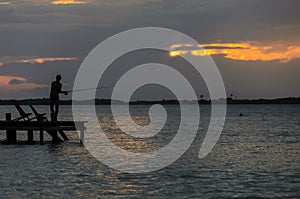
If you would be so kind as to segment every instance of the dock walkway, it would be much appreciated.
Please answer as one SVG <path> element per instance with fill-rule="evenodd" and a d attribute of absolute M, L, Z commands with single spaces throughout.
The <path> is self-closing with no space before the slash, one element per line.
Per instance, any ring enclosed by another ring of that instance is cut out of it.
<path fill-rule="evenodd" d="M 6 138 L 7 136 L 6 142 L 8 143 L 12 143 L 12 144 L 16 143 L 17 136 L 16 135 L 18 131 L 28 131 L 28 142 L 33 142 L 33 133 L 37 131 L 40 135 L 40 144 L 44 144 L 44 132 L 46 132 L 52 136 L 54 139 L 56 137 L 54 136 L 55 133 L 57 138 L 57 132 L 62 131 L 80 131 L 80 142 L 83 143 L 84 141 L 84 132 L 85 128 L 84 123 L 87 123 L 84 121 L 75 121 L 77 122 L 71 121 L 9 121 L 5 120 L 7 121 L 0 121 L 0 130 L 2 130 L 6 131 Z"/>

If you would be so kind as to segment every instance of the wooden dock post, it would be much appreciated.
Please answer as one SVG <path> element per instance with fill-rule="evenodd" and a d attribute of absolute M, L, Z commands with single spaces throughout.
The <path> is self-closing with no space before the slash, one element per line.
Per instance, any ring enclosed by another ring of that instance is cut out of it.
<path fill-rule="evenodd" d="M 27 135 L 28 139 L 28 143 L 33 143 L 33 131 L 32 130 L 28 130 L 28 137 Z"/>
<path fill-rule="evenodd" d="M 40 130 L 40 144 L 43 145 L 44 143 L 44 137 L 43 130 Z"/>
<path fill-rule="evenodd" d="M 10 143 L 15 144 L 16 142 L 16 138 L 17 138 L 16 134 L 16 130 L 6 130 L 6 132 L 7 142 Z M 11 113 L 6 113 L 6 121 L 10 121 L 12 120 L 11 117 Z"/>
<path fill-rule="evenodd" d="M 57 136 L 57 131 L 76 131 L 80 131 L 80 141 L 83 145 L 85 142 L 85 137 L 84 132 L 86 128 L 85 127 L 84 123 L 86 123 L 86 121 L 76 121 L 78 122 L 70 121 L 26 121 L 12 120 L 11 118 L 11 114 L 9 113 L 7 114 L 6 115 L 6 120 L 0 120 L 0 130 L 6 132 L 7 139 L 2 143 L 5 144 L 16 144 L 17 132 L 18 131 L 24 131 L 28 132 L 28 141 L 33 140 L 33 137 L 32 139 L 34 133 L 40 133 L 40 144 L 44 144 L 44 133 L 48 133 L 52 138 L 55 143 L 58 143 L 62 141 L 58 135 Z M 76 124 L 78 125 L 76 128 Z"/>
<path fill-rule="evenodd" d="M 58 136 L 58 131 L 54 130 L 52 131 L 51 132 L 52 138 L 52 142 L 56 143 L 56 142 L 60 141 L 60 138 Z M 57 115 L 56 117 L 54 113 L 51 113 L 51 120 L 52 122 L 57 121 Z"/>
<path fill-rule="evenodd" d="M 84 128 L 83 126 L 80 130 L 80 143 L 83 144 L 84 142 Z"/>

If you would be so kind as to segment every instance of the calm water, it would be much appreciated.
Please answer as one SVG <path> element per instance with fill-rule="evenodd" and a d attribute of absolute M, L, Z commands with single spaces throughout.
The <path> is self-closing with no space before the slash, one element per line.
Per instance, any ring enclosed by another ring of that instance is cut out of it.
<path fill-rule="evenodd" d="M 204 159 L 197 158 L 202 138 L 209 120 L 209 106 L 201 106 L 201 126 L 197 140 L 181 158 L 171 165 L 159 171 L 143 174 L 128 174 L 113 170 L 102 164 L 89 154 L 87 150 L 78 144 L 78 138 L 76 134 L 67 134 L 71 137 L 71 141 L 56 145 L 47 144 L 43 145 L 0 145 L 0 198 L 63 198 L 67 197 L 84 198 L 212 198 L 241 197 L 300 198 L 300 105 L 230 105 L 228 109 L 228 114 L 224 130 L 219 141 L 211 153 Z M 108 113 L 109 106 L 98 106 L 98 115 L 102 125 L 110 138 L 114 139 L 117 145 L 128 150 L 133 150 L 138 146 L 143 146 L 137 150 L 155 150 L 170 141 L 174 135 L 179 117 L 177 106 L 168 106 L 167 111 L 169 115 L 166 125 L 160 134 L 150 142 L 130 140 L 115 127 Z M 148 108 L 144 106 L 134 106 L 130 111 L 136 122 L 142 124 L 147 123 L 147 118 L 144 114 Z M 61 110 L 60 119 L 67 120 L 72 118 L 70 106 L 63 106 Z M 4 113 L 12 112 L 14 117 L 18 116 L 12 106 L 0 106 L 0 119 L 4 119 Z M 37 106 L 38 112 L 48 112 L 48 106 Z M 26 139 L 26 134 L 20 134 L 18 140 Z M 0 139 L 4 139 L 4 132 L 0 132 Z M 238 117 L 239 113 L 243 113 L 245 117 Z M 193 104 L 185 108 L 192 108 Z"/>

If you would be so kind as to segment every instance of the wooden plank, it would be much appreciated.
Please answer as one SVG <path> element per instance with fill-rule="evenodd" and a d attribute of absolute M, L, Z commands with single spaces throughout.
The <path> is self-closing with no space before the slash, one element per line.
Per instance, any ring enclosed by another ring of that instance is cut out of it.
<path fill-rule="evenodd" d="M 43 145 L 44 143 L 44 139 L 43 130 L 40 130 L 40 144 Z"/>
<path fill-rule="evenodd" d="M 53 121 L 55 122 L 49 121 L 13 121 L 9 120 L 9 114 L 8 113 L 7 117 L 8 121 L 0 121 L 0 130 L 6 130 L 8 141 L 9 139 L 11 144 L 16 142 L 16 131 L 28 131 L 28 140 L 29 142 L 33 142 L 33 132 L 35 131 L 39 131 L 40 133 L 40 139 L 41 145 L 44 141 L 43 140 L 44 138 L 43 131 L 46 131 L 53 139 L 53 141 L 58 142 L 63 141 L 57 136 L 57 131 L 60 132 L 61 136 L 65 139 L 63 140 L 69 140 L 69 139 L 64 132 L 65 131 L 80 131 L 80 138 L 81 142 L 84 142 L 84 132 L 85 128 L 84 123 L 88 123 L 84 121 Z"/>
<path fill-rule="evenodd" d="M 69 140 L 69 139 L 66 134 L 65 134 L 63 130 L 60 130 L 59 132 L 61 136 L 62 136 L 65 141 Z"/>
<path fill-rule="evenodd" d="M 57 121 L 53 122 L 49 121 L 41 121 L 43 122 L 35 121 L 0 121 L 0 126 L 4 126 L 25 127 L 33 127 L 31 126 L 40 127 L 51 127 L 66 126 L 77 126 L 80 128 L 82 128 L 86 122 L 82 122 L 64 121 Z M 75 124 L 76 122 L 76 125 Z"/>
<path fill-rule="evenodd" d="M 32 143 L 33 141 L 33 131 L 32 130 L 28 130 L 28 143 Z"/>
<path fill-rule="evenodd" d="M 38 131 L 42 129 L 46 131 L 52 131 L 50 130 L 57 131 L 75 131 L 79 130 L 74 127 L 16 127 L 6 126 L 2 126 L 4 127 L 0 127 L 0 130 L 11 130 L 26 131 L 30 130 L 34 131 Z"/>
<path fill-rule="evenodd" d="M 83 128 L 80 132 L 80 143 L 83 144 L 84 144 L 84 130 Z"/>
<path fill-rule="evenodd" d="M 45 128 L 45 131 L 52 137 L 52 141 L 55 142 L 62 142 L 63 140 L 58 137 L 57 130 L 53 130 L 53 128 L 49 129 L 51 130 L 46 130 Z"/>

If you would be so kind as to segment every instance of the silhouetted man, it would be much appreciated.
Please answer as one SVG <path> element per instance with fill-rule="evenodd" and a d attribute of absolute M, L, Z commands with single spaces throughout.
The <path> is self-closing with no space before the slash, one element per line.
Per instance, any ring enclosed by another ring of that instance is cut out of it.
<path fill-rule="evenodd" d="M 62 84 L 60 83 L 61 79 L 61 75 L 57 75 L 56 78 L 56 80 L 51 83 L 50 101 L 51 119 L 53 121 L 57 121 L 57 118 L 59 110 L 59 95 L 60 93 L 64 93 L 66 96 L 68 93 L 69 92 L 62 91 Z"/>

